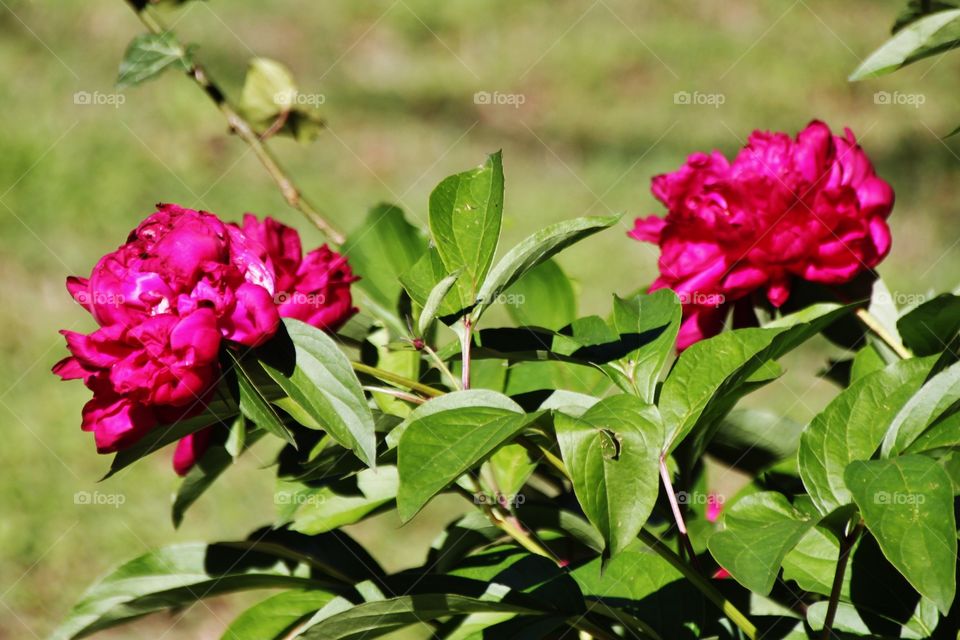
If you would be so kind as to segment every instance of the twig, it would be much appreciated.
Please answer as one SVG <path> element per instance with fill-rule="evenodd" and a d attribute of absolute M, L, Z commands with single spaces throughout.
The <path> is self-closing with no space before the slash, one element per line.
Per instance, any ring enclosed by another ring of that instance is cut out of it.
<path fill-rule="evenodd" d="M 472 321 L 468 314 L 463 319 L 463 333 L 461 337 L 461 351 L 462 357 L 461 370 L 462 378 L 461 387 L 465 390 L 470 389 L 471 363 L 472 331 Z"/>
<path fill-rule="evenodd" d="M 362 388 L 373 393 L 379 393 L 397 398 L 409 402 L 416 404 L 422 404 L 426 402 L 426 398 L 405 392 L 397 389 L 373 386 L 367 385 L 363 385 Z"/>
<path fill-rule="evenodd" d="M 666 491 L 671 509 L 678 531 L 678 536 L 695 569 L 699 570 L 699 564 L 696 553 L 689 538 L 688 532 L 685 523 L 675 492 L 667 465 L 665 457 L 661 457 L 659 465 L 660 467 L 660 475 Z"/>
<path fill-rule="evenodd" d="M 851 550 L 863 531 L 864 523 L 862 518 L 847 535 L 841 541 L 837 565 L 827 610 L 824 620 L 824 625 L 822 635 L 822 640 L 830 640 L 833 624 L 838 607 L 846 568 Z"/>
<path fill-rule="evenodd" d="M 455 390 L 462 390 L 461 383 L 438 355 L 435 350 L 428 345 L 424 344 L 422 350 L 426 353 L 428 357 L 441 373 L 447 377 Z"/>
<path fill-rule="evenodd" d="M 359 373 L 363 373 L 383 381 L 432 397 L 437 397 L 445 394 L 445 392 L 402 376 L 372 366 L 357 362 L 351 362 L 352 368 Z"/>
<path fill-rule="evenodd" d="M 192 64 L 187 73 L 215 104 L 224 116 L 231 130 L 237 134 L 251 149 L 274 180 L 288 204 L 302 213 L 335 245 L 342 245 L 345 238 L 301 193 L 256 132 L 251 124 L 229 103 L 224 93 L 199 64 Z M 127 0 L 127 4 L 132 8 L 146 28 L 151 32 L 158 35 L 166 34 L 173 39 L 173 32 L 164 25 L 151 11 L 149 7 L 138 8 L 134 0 Z"/>
<path fill-rule="evenodd" d="M 860 308 L 856 310 L 856 315 L 864 325 L 897 354 L 902 359 L 908 359 L 914 356 L 902 343 L 899 339 L 887 331 L 879 320 L 865 308 Z"/>

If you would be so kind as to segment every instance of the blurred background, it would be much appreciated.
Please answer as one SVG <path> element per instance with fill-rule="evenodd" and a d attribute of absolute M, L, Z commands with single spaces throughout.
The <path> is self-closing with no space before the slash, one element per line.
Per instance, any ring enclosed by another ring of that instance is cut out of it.
<path fill-rule="evenodd" d="M 960 139 L 940 140 L 960 122 L 955 85 L 960 56 L 935 57 L 887 78 L 851 85 L 845 78 L 887 35 L 904 0 L 693 0 L 672 3 L 623 0 L 445 0 L 294 1 L 208 0 L 168 12 L 167 19 L 232 98 L 237 97 L 249 57 L 262 54 L 291 66 L 303 93 L 314 96 L 329 128 L 310 146 L 283 139 L 271 143 L 300 185 L 346 231 L 359 224 L 370 205 L 391 201 L 425 224 L 428 193 L 442 177 L 480 163 L 488 152 L 503 148 L 507 182 L 503 243 L 508 246 L 547 223 L 589 213 L 626 212 L 623 226 L 589 240 L 559 258 L 566 271 L 581 283 L 581 313 L 608 313 L 611 293 L 627 294 L 655 277 L 656 251 L 624 236 L 634 216 L 662 211 L 649 192 L 650 176 L 677 168 L 690 151 L 718 149 L 732 156 L 755 127 L 796 132 L 814 118 L 852 129 L 898 196 L 892 223 L 895 248 L 879 270 L 903 304 L 911 294 L 955 287 L 960 256 L 956 200 Z M 240 537 L 273 518 L 272 473 L 254 470 L 271 462 L 270 447 L 255 449 L 189 512 L 180 531 L 170 524 L 169 503 L 178 482 L 164 452 L 99 485 L 110 459 L 96 455 L 92 437 L 79 430 L 79 411 L 88 394 L 81 384 L 61 384 L 48 369 L 66 353 L 57 329 L 92 330 L 92 322 L 63 289 L 67 274 L 87 275 L 99 256 L 115 248 L 159 200 L 210 210 L 235 221 L 245 211 L 268 214 L 300 228 L 312 248 L 320 239 L 298 213 L 287 208 L 268 176 L 195 85 L 174 72 L 118 95 L 113 85 L 123 50 L 142 27 L 122 0 L 0 0 L 0 297 L 0 425 L 0 639 L 44 637 L 88 584 L 108 568 L 154 546 L 189 540 Z M 437 527 L 454 516 L 451 504 L 441 502 L 404 528 L 388 517 L 355 532 L 390 570 L 419 563 Z M 101 638 L 215 638 L 249 595 L 199 605 L 175 616 L 156 616 Z M 805 421 L 833 392 L 815 377 L 828 348 L 816 345 L 787 360 L 788 375 L 767 391 L 794 418 Z M 112 496 L 111 504 L 79 504 L 82 491 Z"/>

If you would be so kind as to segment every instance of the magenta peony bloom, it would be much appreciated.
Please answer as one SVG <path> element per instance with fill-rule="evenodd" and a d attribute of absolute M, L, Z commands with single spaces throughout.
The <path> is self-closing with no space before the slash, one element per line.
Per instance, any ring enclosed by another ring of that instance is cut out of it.
<path fill-rule="evenodd" d="M 651 191 L 668 209 L 666 217 L 637 218 L 630 237 L 660 246 L 659 275 L 649 289 L 670 288 L 677 292 L 683 304 L 684 318 L 677 346 L 681 349 L 721 331 L 732 304 L 759 290 L 775 308 L 786 303 L 795 278 L 830 285 L 842 284 L 875 267 L 890 251 L 890 235 L 886 220 L 893 208 L 894 194 L 889 184 L 875 175 L 872 164 L 848 129 L 843 137 L 832 135 L 827 125 L 815 120 L 793 139 L 784 133 L 755 132 L 731 164 L 718 152 L 693 154 L 677 172 L 654 177 Z"/>
<path fill-rule="evenodd" d="M 353 305 L 350 290 L 351 283 L 357 280 L 347 262 L 346 257 L 334 252 L 324 245 L 303 256 L 299 237 L 296 231 L 268 217 L 261 223 L 252 214 L 244 214 L 243 231 L 247 237 L 257 240 L 266 250 L 265 256 L 273 265 L 276 276 L 276 292 L 274 297 L 281 316 L 295 318 L 324 330 L 335 331 L 358 311 Z"/>
<path fill-rule="evenodd" d="M 82 429 L 93 432 L 99 452 L 107 454 L 130 446 L 158 424 L 167 424 L 200 413 L 221 376 L 219 354 L 223 341 L 254 348 L 276 334 L 281 315 L 299 318 L 323 329 L 335 330 L 355 312 L 348 287 L 354 279 L 345 259 L 324 246 L 303 258 L 297 232 L 268 218 L 261 226 L 250 214 L 245 217 L 245 229 L 223 222 L 214 215 L 170 205 L 162 205 L 130 234 L 126 243 L 99 261 L 89 278 L 68 277 L 67 290 L 94 318 L 101 327 L 88 335 L 63 330 L 71 355 L 55 365 L 52 371 L 65 380 L 80 378 L 95 395 L 83 410 Z M 182 476 L 209 445 L 212 430 L 208 428 L 179 441 L 173 465 Z M 278 285 L 290 296 L 280 301 Z"/>

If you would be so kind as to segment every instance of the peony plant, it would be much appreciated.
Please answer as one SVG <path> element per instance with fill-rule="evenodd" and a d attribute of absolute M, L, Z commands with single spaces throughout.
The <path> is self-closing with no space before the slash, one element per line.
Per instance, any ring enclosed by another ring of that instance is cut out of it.
<path fill-rule="evenodd" d="M 499 248 L 505 185 L 501 153 L 442 181 L 430 195 L 428 229 L 418 229 L 393 205 L 379 205 L 345 238 L 292 185 L 266 144 L 272 134 L 302 135 L 314 116 L 294 111 L 292 78 L 278 62 L 252 63 L 239 107 L 231 103 L 144 1 L 130 3 L 151 32 L 135 39 L 121 68 L 121 82 L 134 85 L 171 66 L 185 69 L 253 149 L 292 204 L 329 237 L 329 244 L 304 254 L 296 229 L 247 213 L 239 223 L 171 204 L 160 205 L 85 277 L 68 277 L 66 288 L 97 324 L 90 333 L 64 332 L 70 354 L 53 368 L 63 380 L 81 380 L 93 393 L 80 418 L 100 453 L 113 454 L 108 477 L 170 445 L 181 482 L 172 508 L 174 524 L 248 448 L 273 443 L 276 465 L 256 471 L 276 477 L 276 505 L 262 505 L 264 526 L 226 541 L 175 544 L 130 560 L 89 588 L 54 636 L 76 638 L 213 595 L 249 590 L 275 590 L 229 623 L 224 639 L 377 637 L 420 623 L 436 638 L 954 638 L 960 621 L 956 597 L 957 551 L 956 495 L 960 492 L 960 298 L 948 293 L 900 310 L 874 269 L 889 252 L 893 193 L 848 129 L 841 137 L 817 120 L 797 134 L 755 132 L 732 162 L 718 152 L 692 154 L 678 171 L 653 178 L 652 189 L 667 215 L 638 218 L 628 236 L 660 247 L 659 278 L 635 294 L 613 297 L 607 314 L 577 317 L 573 289 L 554 255 L 618 224 L 619 216 L 573 218 L 552 224 L 510 248 Z M 738 401 L 781 376 L 780 357 L 820 335 L 845 354 L 820 373 L 835 384 L 835 395 L 807 425 L 796 425 L 776 410 L 742 409 Z M 429 555 L 392 574 L 343 528 L 389 510 L 407 523 L 440 494 L 460 496 L 466 511 L 438 529 Z M 749 479 L 735 494 L 710 483 L 709 468 L 734 468 Z M 499 304 L 508 320 L 492 321 L 487 312 Z"/>

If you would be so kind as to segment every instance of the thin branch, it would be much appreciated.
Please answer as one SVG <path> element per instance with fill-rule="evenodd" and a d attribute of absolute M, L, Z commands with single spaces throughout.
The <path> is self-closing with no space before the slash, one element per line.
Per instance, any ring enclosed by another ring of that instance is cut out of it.
<path fill-rule="evenodd" d="M 699 570 L 699 565 L 696 553 L 689 538 L 688 532 L 684 520 L 671 479 L 665 458 L 661 456 L 659 465 L 660 469 L 660 474 L 678 531 L 678 536 L 695 569 Z"/>
<path fill-rule="evenodd" d="M 847 535 L 841 541 L 837 565 L 827 610 L 824 620 L 824 625 L 822 635 L 822 640 L 827 640 L 831 637 L 833 624 L 839 604 L 846 567 L 852 548 L 860 536 L 864 528 L 864 523 L 862 518 Z"/>
<path fill-rule="evenodd" d="M 429 345 L 424 344 L 422 349 L 427 355 L 433 364 L 437 367 L 440 372 L 446 376 L 455 390 L 462 390 L 461 381 L 456 377 L 445 363 Z"/>
<path fill-rule="evenodd" d="M 302 213 L 335 245 L 342 245 L 345 239 L 344 235 L 328 222 L 324 215 L 304 197 L 249 122 L 232 106 L 221 89 L 199 64 L 192 64 L 187 74 L 200 87 L 223 114 L 231 130 L 247 144 L 276 183 L 287 203 Z M 173 39 L 173 32 L 162 23 L 149 7 L 139 8 L 133 0 L 127 0 L 127 4 L 131 7 L 146 28 L 156 35 L 166 34 Z"/>
<path fill-rule="evenodd" d="M 473 324 L 469 315 L 463 318 L 463 333 L 461 336 L 461 341 L 462 377 L 461 388 L 465 390 L 470 389 L 471 365 L 472 332 Z"/>
<path fill-rule="evenodd" d="M 416 395 L 405 392 L 401 390 L 391 388 L 363 385 L 363 389 L 372 393 L 378 393 L 386 395 L 419 405 L 425 403 L 428 399 Z"/>
<path fill-rule="evenodd" d="M 446 394 L 443 391 L 391 372 L 358 362 L 351 362 L 352 368 L 356 371 L 378 379 L 422 394 L 431 397 L 436 397 Z"/>
<path fill-rule="evenodd" d="M 914 356 L 902 343 L 898 338 L 890 333 L 874 315 L 864 308 L 860 308 L 856 310 L 856 315 L 864 325 L 897 354 L 902 359 L 908 359 Z"/>

